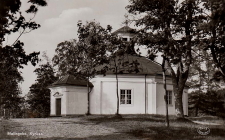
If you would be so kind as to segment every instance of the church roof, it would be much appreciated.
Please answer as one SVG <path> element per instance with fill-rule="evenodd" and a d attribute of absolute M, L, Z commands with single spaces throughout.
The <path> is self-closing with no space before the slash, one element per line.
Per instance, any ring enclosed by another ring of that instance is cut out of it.
<path fill-rule="evenodd" d="M 128 54 L 126 54 L 124 55 L 116 58 L 117 62 L 118 69 L 117 73 L 122 74 L 127 74 L 144 75 L 162 75 L 162 68 L 160 64 L 156 62 L 141 56 Z M 112 59 L 109 64 L 102 65 L 95 68 L 95 70 L 101 74 L 105 73 L 101 70 L 107 67 L 106 66 L 109 68 L 105 70 L 106 72 L 106 74 L 115 74 L 115 64 Z M 167 73 L 166 71 L 166 75 L 169 75 L 168 71 Z M 119 59 L 120 61 L 120 62 L 118 61 Z M 136 71 L 137 70 L 139 71 Z"/>
<path fill-rule="evenodd" d="M 113 34 L 124 33 L 135 33 L 135 29 L 133 29 L 128 26 L 122 26 L 124 27 L 117 29 L 119 30 L 114 31 Z"/>
<path fill-rule="evenodd" d="M 85 80 L 81 80 L 76 78 L 75 76 L 71 75 L 67 74 L 69 75 L 64 76 L 52 84 L 50 87 L 63 86 L 69 85 L 78 86 L 82 86 L 86 87 L 87 85 L 87 81 Z M 93 85 L 90 81 L 89 83 L 89 87 L 93 87 Z"/>

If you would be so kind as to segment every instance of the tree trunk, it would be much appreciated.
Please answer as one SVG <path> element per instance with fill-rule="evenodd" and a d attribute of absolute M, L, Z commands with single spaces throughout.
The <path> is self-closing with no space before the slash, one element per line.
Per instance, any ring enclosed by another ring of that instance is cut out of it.
<path fill-rule="evenodd" d="M 169 127 L 169 123 L 168 108 L 168 98 L 167 95 L 168 97 L 167 92 L 166 75 L 165 62 L 165 58 L 163 58 L 162 66 L 163 72 L 163 80 L 165 93 L 164 97 L 166 109 L 166 126 Z"/>
<path fill-rule="evenodd" d="M 182 97 L 183 95 L 183 91 L 185 86 L 186 80 L 187 82 L 188 74 L 189 70 L 188 69 L 183 73 L 178 69 L 182 69 L 182 68 L 178 68 L 177 73 L 175 73 L 171 66 L 171 64 L 167 63 L 170 65 L 168 65 L 170 69 L 169 69 L 171 73 L 172 82 L 173 86 L 173 90 L 175 99 L 175 113 L 177 118 L 184 118 L 183 105 Z M 181 67 L 181 65 L 179 66 Z"/>
<path fill-rule="evenodd" d="M 166 126 L 169 127 L 169 122 L 168 109 L 168 98 L 166 84 L 166 80 L 165 71 L 163 75 L 165 76 L 163 76 L 164 78 L 164 87 L 165 93 L 164 97 L 166 108 Z"/>
<path fill-rule="evenodd" d="M 177 118 L 184 118 L 183 105 L 182 99 L 183 93 L 183 89 L 180 88 L 176 85 L 173 86 L 174 90 L 172 91 L 174 91 L 175 101 L 175 111 Z"/>

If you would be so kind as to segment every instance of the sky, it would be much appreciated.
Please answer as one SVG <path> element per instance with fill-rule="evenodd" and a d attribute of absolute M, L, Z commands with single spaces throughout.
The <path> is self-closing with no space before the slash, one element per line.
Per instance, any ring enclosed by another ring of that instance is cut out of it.
<path fill-rule="evenodd" d="M 130 2 L 127 0 L 47 0 L 48 5 L 45 7 L 40 7 L 38 12 L 33 20 L 42 26 L 40 28 L 29 33 L 22 35 L 20 39 L 25 44 L 24 49 L 27 54 L 31 53 L 35 51 L 40 52 L 40 57 L 41 59 L 44 51 L 51 60 L 54 55 L 57 44 L 64 41 L 73 39 L 77 37 L 77 23 L 80 19 L 84 23 L 87 21 L 95 20 L 101 24 L 101 26 L 105 27 L 108 25 L 112 25 L 114 31 L 124 26 L 122 23 L 125 19 L 124 16 L 127 12 L 125 8 Z M 36 75 L 33 71 L 38 67 L 38 65 L 35 67 L 30 64 L 25 66 L 21 71 L 25 81 L 20 84 L 24 96 L 26 94 L 29 92 L 29 88 L 34 82 L 35 84 Z M 27 3 L 28 0 L 21 0 L 22 2 L 21 10 L 24 16 L 28 19 L 34 16 L 30 13 L 29 15 L 24 12 L 28 8 L 30 4 Z M 8 45 L 12 44 L 18 36 L 18 33 L 9 35 L 3 45 Z M 44 64 L 44 61 L 39 63 L 40 64 Z"/>

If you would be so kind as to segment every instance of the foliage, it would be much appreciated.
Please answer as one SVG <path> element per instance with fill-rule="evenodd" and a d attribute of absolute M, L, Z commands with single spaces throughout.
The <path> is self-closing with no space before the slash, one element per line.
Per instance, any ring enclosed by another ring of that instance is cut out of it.
<path fill-rule="evenodd" d="M 52 66 L 48 63 L 45 64 L 41 65 L 39 65 L 41 66 L 34 71 L 37 75 L 36 83 L 32 84 L 30 88 L 30 92 L 28 94 L 27 98 L 27 102 L 30 106 L 30 109 L 37 115 L 34 117 L 45 117 L 49 116 L 50 112 L 50 91 L 47 87 L 58 79 L 54 75 L 54 71 Z"/>
<path fill-rule="evenodd" d="M 92 70 L 92 68 L 103 64 L 108 62 L 108 46 L 112 45 L 111 44 L 110 39 L 112 39 L 111 32 L 112 27 L 109 24 L 106 29 L 101 26 L 100 23 L 93 21 L 89 22 L 85 23 L 87 24 L 82 24 L 82 22 L 78 22 L 78 39 L 79 37 L 78 45 L 80 52 L 83 56 L 84 60 L 82 61 L 81 70 L 82 71 L 89 77 L 91 77 L 95 75 L 95 71 Z M 117 38 L 112 38 L 115 39 Z"/>
<path fill-rule="evenodd" d="M 58 67 L 59 75 L 62 76 L 68 73 L 76 76 L 78 74 L 76 73 L 81 73 L 86 76 L 93 77 L 92 68 L 104 63 L 107 59 L 107 55 L 106 51 L 110 30 L 111 32 L 111 26 L 108 26 L 107 29 L 103 28 L 100 24 L 94 21 L 90 21 L 92 22 L 87 22 L 86 24 L 82 24 L 82 22 L 78 22 L 77 27 L 78 25 L 78 41 L 74 39 L 70 41 L 66 41 L 59 43 L 55 51 L 56 53 L 53 58 L 52 61 L 53 61 L 53 65 Z"/>
<path fill-rule="evenodd" d="M 207 49 L 211 51 L 212 57 L 216 66 L 218 70 L 216 74 L 218 78 L 220 74 L 221 79 L 225 80 L 225 17 L 224 19 L 225 11 L 225 1 L 223 0 L 201 0 L 204 1 L 204 9 L 205 11 L 203 15 L 204 16 L 204 20 L 201 24 L 198 30 L 199 30 L 201 39 L 201 44 Z"/>
<path fill-rule="evenodd" d="M 224 60 L 223 54 L 218 52 L 224 52 L 219 47 L 215 47 L 215 42 L 218 45 L 222 44 L 223 31 L 224 21 L 221 20 L 225 17 L 221 16 L 224 11 L 224 1 L 220 0 L 212 1 L 214 0 L 188 0 L 184 1 L 174 0 L 130 0 L 130 5 L 127 6 L 128 12 L 131 13 L 134 18 L 136 25 L 141 27 L 139 39 L 139 44 L 147 45 L 151 50 L 152 53 L 156 53 L 161 52 L 163 56 L 166 60 L 168 64 L 166 68 L 171 74 L 174 87 L 176 113 L 178 117 L 183 117 L 182 96 L 183 90 L 188 77 L 189 72 L 193 59 L 194 48 L 198 48 L 198 46 L 203 46 L 203 48 L 207 49 L 207 47 L 211 49 L 212 55 L 215 62 L 217 58 L 220 63 L 216 63 L 217 67 L 222 64 L 223 58 Z M 213 11 L 212 5 L 217 5 L 217 12 Z M 218 36 L 213 35 L 216 30 Z M 217 54 L 213 54 L 216 50 Z M 219 41 L 215 41 L 216 38 Z"/>
<path fill-rule="evenodd" d="M 192 64 L 191 64 L 189 76 L 187 83 L 186 83 L 193 92 L 189 94 L 189 108 L 193 115 L 198 116 L 200 111 L 201 114 L 205 107 L 207 107 L 209 108 L 208 104 L 205 102 L 208 100 L 207 98 L 213 99 L 211 98 L 213 97 L 207 96 L 209 92 L 218 90 L 221 87 L 215 82 L 214 81 L 215 65 L 209 52 L 209 51 L 203 49 L 204 46 L 198 46 L 198 48 L 194 48 L 195 53 L 192 54 L 194 60 Z"/>
<path fill-rule="evenodd" d="M 197 91 L 191 93 L 189 97 L 189 109 L 190 115 L 198 116 L 201 115 L 212 115 L 222 117 L 224 118 L 225 116 L 224 111 L 225 113 L 224 93 L 222 94 L 220 93 L 225 91 L 224 90 L 224 89 L 220 90 L 214 90 L 208 91 L 205 93 Z"/>
<path fill-rule="evenodd" d="M 0 43 L 1 45 L 4 40 L 5 42 L 5 35 L 17 32 L 21 29 L 23 30 L 23 32 L 27 29 L 32 30 L 36 29 L 41 26 L 33 21 L 31 21 L 32 19 L 30 21 L 26 21 L 24 16 L 21 13 L 20 9 L 21 5 L 21 1 L 19 0 L 3 0 L 1 1 L 0 10 L 1 8 L 0 16 L 1 20 L 0 25 Z M 47 4 L 45 0 L 29 0 L 28 2 L 32 4 L 26 12 L 28 13 L 32 13 L 36 14 L 37 10 L 38 11 L 37 7 L 40 6 L 46 6 Z"/>
<path fill-rule="evenodd" d="M 52 60 L 53 64 L 53 66 L 57 66 L 58 68 L 58 72 L 56 73 L 60 76 L 63 76 L 67 74 L 71 74 L 76 76 L 79 70 L 82 63 L 83 58 L 82 54 L 79 53 L 79 49 L 77 43 L 78 42 L 74 39 L 70 41 L 65 41 L 58 44 L 56 49 L 55 50 L 55 54 Z"/>
<path fill-rule="evenodd" d="M 27 33 L 40 27 L 40 25 L 34 22 L 32 17 L 28 22 L 25 18 L 21 13 L 20 9 L 21 5 L 21 0 L 2 0 L 0 6 L 0 43 L 0 77 L 1 75 L 0 84 L 0 98 L 2 101 L 0 105 L 5 105 L 0 107 L 9 109 L 12 107 L 8 104 L 14 104 L 18 107 L 20 101 L 19 95 L 21 92 L 19 89 L 18 83 L 24 81 L 18 68 L 23 68 L 23 65 L 27 65 L 28 62 L 35 66 L 38 61 L 38 57 L 39 53 L 38 52 L 34 52 L 30 54 L 26 54 L 23 48 L 24 45 L 25 44 L 18 39 L 25 33 Z M 31 4 L 30 8 L 25 12 L 34 14 L 38 11 L 37 6 L 47 6 L 45 0 L 28 0 Z M 11 33 L 15 33 L 19 32 L 18 38 L 10 45 L 3 46 L 3 42 L 5 41 L 6 35 L 10 35 Z"/>

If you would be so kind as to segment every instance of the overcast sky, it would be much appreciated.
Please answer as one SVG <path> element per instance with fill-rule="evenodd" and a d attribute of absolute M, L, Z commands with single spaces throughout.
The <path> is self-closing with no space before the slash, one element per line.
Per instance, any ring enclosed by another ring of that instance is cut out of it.
<path fill-rule="evenodd" d="M 25 44 L 24 48 L 27 54 L 36 51 L 41 51 L 40 57 L 43 53 L 45 50 L 50 59 L 53 57 L 57 44 L 66 40 L 77 38 L 77 24 L 78 20 L 82 20 L 84 22 L 96 19 L 103 27 L 110 25 L 113 27 L 113 31 L 123 26 L 124 16 L 127 11 L 126 11 L 125 7 L 129 4 L 128 0 L 47 0 L 49 6 L 43 7 L 39 7 L 39 10 L 34 19 L 38 23 L 42 26 L 40 28 L 29 33 L 23 35 L 20 39 Z M 34 67 L 30 65 L 28 65 L 21 70 L 24 81 L 21 85 L 22 90 L 24 95 L 28 93 L 30 86 L 35 82 L 36 76 L 33 72 L 38 66 Z M 18 34 L 14 34 L 7 37 L 7 39 L 4 43 L 4 45 L 8 44 L 11 45 L 17 36 L 18 38 Z M 28 9 L 29 4 L 26 4 L 27 0 L 22 0 L 22 11 Z M 26 15 L 26 18 L 30 18 L 34 15 Z"/>

